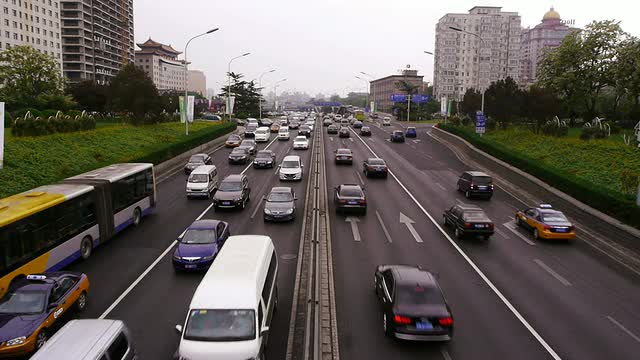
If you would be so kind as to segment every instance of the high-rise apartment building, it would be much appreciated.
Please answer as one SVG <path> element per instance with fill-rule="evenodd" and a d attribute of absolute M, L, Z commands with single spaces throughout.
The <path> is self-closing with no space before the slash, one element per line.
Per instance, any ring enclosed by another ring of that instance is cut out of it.
<path fill-rule="evenodd" d="M 438 99 L 444 96 L 456 99 L 461 99 L 468 88 L 474 88 L 483 91 L 493 82 L 510 77 L 518 83 L 520 71 L 520 63 L 521 19 L 517 12 L 503 12 L 500 7 L 477 6 L 470 9 L 468 13 L 450 13 L 443 16 L 439 21 L 436 27 L 436 38 L 434 56 L 434 94 Z"/>
<path fill-rule="evenodd" d="M 153 81 L 159 91 L 184 91 L 187 83 L 187 77 L 185 71 L 184 60 L 178 60 L 177 56 L 182 53 L 167 45 L 157 42 L 150 38 L 146 41 L 136 45 L 142 50 L 136 50 L 136 66 L 144 70 Z"/>
<path fill-rule="evenodd" d="M 124 64 L 134 61 L 134 39 L 133 0 L 60 0 L 61 6 L 60 10 L 63 54 L 63 70 L 66 77 L 73 82 L 85 80 L 94 80 L 99 83 L 107 83 L 114 77 Z"/>
<path fill-rule="evenodd" d="M 188 76 L 187 85 L 188 91 L 198 93 L 203 96 L 207 96 L 206 83 L 206 77 L 203 71 L 197 70 L 188 70 Z"/>
<path fill-rule="evenodd" d="M 521 42 L 521 50 L 522 56 L 520 70 L 520 84 L 523 86 L 529 86 L 536 82 L 537 78 L 537 74 L 538 64 L 544 54 L 549 49 L 557 48 L 561 43 L 565 36 L 574 30 L 562 21 L 558 12 L 551 8 L 543 17 L 542 22 L 533 28 L 528 28 L 523 30 Z"/>
<path fill-rule="evenodd" d="M 62 66 L 62 56 L 60 22 L 60 0 L 2 0 L 0 3 L 0 52 L 11 47 L 24 45 L 33 47 L 40 52 L 51 56 Z"/>

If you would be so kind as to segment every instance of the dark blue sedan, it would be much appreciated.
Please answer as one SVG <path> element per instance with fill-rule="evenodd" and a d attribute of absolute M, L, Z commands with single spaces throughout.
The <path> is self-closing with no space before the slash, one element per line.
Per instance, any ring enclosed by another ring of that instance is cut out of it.
<path fill-rule="evenodd" d="M 417 131 L 415 127 L 407 127 L 405 133 L 405 137 L 417 137 Z"/>
<path fill-rule="evenodd" d="M 228 223 L 217 220 L 208 220 L 198 220 L 191 224 L 181 237 L 178 240 L 178 244 L 174 252 L 173 259 L 173 266 L 176 271 L 184 270 L 191 271 L 205 270 L 209 268 L 218 253 L 226 240 L 230 235 Z"/>

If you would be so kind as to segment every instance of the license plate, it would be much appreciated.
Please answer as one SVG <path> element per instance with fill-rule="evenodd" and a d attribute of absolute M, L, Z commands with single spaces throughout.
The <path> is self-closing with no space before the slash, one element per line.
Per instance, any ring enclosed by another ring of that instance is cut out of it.
<path fill-rule="evenodd" d="M 258 162 L 258 165 L 266 165 L 266 162 Z"/>
<path fill-rule="evenodd" d="M 556 230 L 555 228 L 556 232 L 559 232 L 563 233 L 568 231 L 568 229 L 566 228 L 556 228 Z"/>
<path fill-rule="evenodd" d="M 483 228 L 486 226 L 483 224 L 476 224 L 475 227 L 478 228 Z"/>
<path fill-rule="evenodd" d="M 485 190 L 489 187 L 485 186 L 478 186 L 478 189 L 483 190 Z"/>
<path fill-rule="evenodd" d="M 196 266 L 195 264 L 189 264 L 185 265 L 185 268 L 189 269 L 193 269 L 197 267 Z"/>
<path fill-rule="evenodd" d="M 348 157 L 341 156 L 340 159 L 345 160 L 349 159 L 348 158 Z"/>
<path fill-rule="evenodd" d="M 356 201 L 349 201 L 348 204 L 353 205 L 358 204 L 358 202 Z"/>
<path fill-rule="evenodd" d="M 381 172 L 385 170 L 381 168 L 377 168 L 379 169 L 376 169 L 376 171 Z"/>
<path fill-rule="evenodd" d="M 433 329 L 433 325 L 429 322 L 417 322 L 416 325 L 416 329 L 419 330 L 429 330 Z"/>
<path fill-rule="evenodd" d="M 221 203 L 224 205 L 228 205 L 232 204 L 228 201 L 225 201 Z"/>

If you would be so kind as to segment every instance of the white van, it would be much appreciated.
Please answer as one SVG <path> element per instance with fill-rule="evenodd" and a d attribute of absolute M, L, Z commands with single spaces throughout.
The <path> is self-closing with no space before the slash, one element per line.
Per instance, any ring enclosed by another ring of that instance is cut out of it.
<path fill-rule="evenodd" d="M 255 132 L 255 141 L 258 142 L 268 142 L 270 139 L 270 128 L 268 127 L 259 127 Z"/>
<path fill-rule="evenodd" d="M 301 161 L 299 156 L 291 155 L 284 157 L 280 165 L 279 174 L 279 180 L 302 180 L 303 172 L 303 165 Z"/>
<path fill-rule="evenodd" d="M 290 135 L 289 128 L 286 126 L 281 126 L 278 133 L 278 139 L 281 140 L 288 140 L 290 139 Z"/>
<path fill-rule="evenodd" d="M 191 301 L 184 325 L 176 325 L 176 329 L 181 337 L 176 357 L 192 360 L 224 359 L 231 360 L 264 359 L 267 345 L 269 328 L 274 310 L 277 305 L 277 287 L 278 259 L 271 237 L 260 235 L 243 235 L 229 237 L 197 288 Z"/>
<path fill-rule="evenodd" d="M 123 322 L 119 320 L 97 319 L 83 319 L 81 320 L 71 320 L 51 337 L 40 350 L 31 357 L 32 360 L 66 360 L 70 359 L 79 360 L 136 360 L 137 356 L 129 331 Z"/>
<path fill-rule="evenodd" d="M 187 197 L 205 197 L 210 198 L 216 189 L 218 188 L 219 180 L 217 169 L 215 165 L 201 165 L 194 169 L 190 174 L 187 180 L 186 191 Z"/>

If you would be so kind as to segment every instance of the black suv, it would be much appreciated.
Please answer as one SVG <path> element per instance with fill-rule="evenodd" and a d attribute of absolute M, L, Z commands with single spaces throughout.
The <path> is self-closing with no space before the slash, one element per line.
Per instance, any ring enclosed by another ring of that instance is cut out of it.
<path fill-rule="evenodd" d="M 215 211 L 221 208 L 237 208 L 244 209 L 250 200 L 250 196 L 251 188 L 250 188 L 247 175 L 241 174 L 233 174 L 227 176 L 220 184 L 213 198 L 213 206 Z"/>
<path fill-rule="evenodd" d="M 404 133 L 400 130 L 394 130 L 390 137 L 391 142 L 405 142 L 405 138 Z"/>
<path fill-rule="evenodd" d="M 483 237 L 487 241 L 494 232 L 494 224 L 485 213 L 482 209 L 474 205 L 466 204 L 457 204 L 444 211 L 443 216 L 443 221 L 445 226 L 449 226 L 454 229 L 455 237 L 459 239 L 464 237 L 466 235 L 471 235 Z"/>
<path fill-rule="evenodd" d="M 485 197 L 488 199 L 492 198 L 494 187 L 491 176 L 479 171 L 466 171 L 460 175 L 457 184 L 457 189 L 465 194 L 466 199 L 475 196 Z"/>
<path fill-rule="evenodd" d="M 337 212 L 349 210 L 354 210 L 359 211 L 363 214 L 366 214 L 367 208 L 367 204 L 364 189 L 360 185 L 354 184 L 343 184 L 335 187 L 334 200 Z"/>

